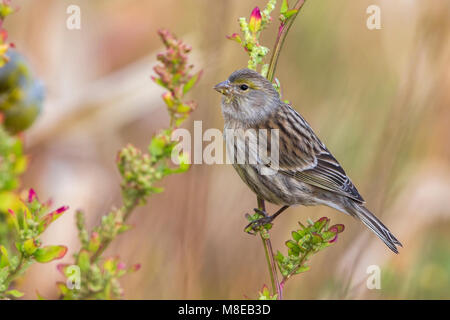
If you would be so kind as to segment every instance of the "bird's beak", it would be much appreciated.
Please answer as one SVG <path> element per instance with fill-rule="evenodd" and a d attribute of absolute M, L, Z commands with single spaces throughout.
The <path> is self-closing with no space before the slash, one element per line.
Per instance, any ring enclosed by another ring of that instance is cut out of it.
<path fill-rule="evenodd" d="M 218 92 L 222 94 L 227 95 L 229 93 L 231 86 L 230 81 L 228 80 L 221 82 L 214 86 L 214 89 Z"/>

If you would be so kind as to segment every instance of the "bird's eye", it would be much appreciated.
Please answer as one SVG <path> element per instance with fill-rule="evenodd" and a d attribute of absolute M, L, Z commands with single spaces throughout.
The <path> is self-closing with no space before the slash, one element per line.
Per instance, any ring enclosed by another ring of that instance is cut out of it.
<path fill-rule="evenodd" d="M 244 91 L 248 89 L 249 88 L 248 85 L 244 84 L 242 84 L 241 86 L 240 84 L 240 89 Z"/>

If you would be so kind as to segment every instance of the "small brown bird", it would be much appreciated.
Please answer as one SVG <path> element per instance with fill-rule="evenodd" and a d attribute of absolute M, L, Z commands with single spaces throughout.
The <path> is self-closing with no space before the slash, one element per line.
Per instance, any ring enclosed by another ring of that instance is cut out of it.
<path fill-rule="evenodd" d="M 234 154 L 233 165 L 242 179 L 258 197 L 272 203 L 283 207 L 271 216 L 264 213 L 265 217 L 259 221 L 259 225 L 268 223 L 291 205 L 326 205 L 359 219 L 379 237 L 393 252 L 398 253 L 397 245 L 402 246 L 388 228 L 365 207 L 363 199 L 336 159 L 319 139 L 305 120 L 289 105 L 281 101 L 279 94 L 270 81 L 254 71 L 247 69 L 234 71 L 227 80 L 216 85 L 214 89 L 222 94 L 222 111 L 224 118 L 224 134 L 227 147 L 232 146 Z M 229 132 L 251 132 L 246 137 L 257 134 L 262 128 L 267 132 L 267 143 L 258 143 L 257 150 L 253 150 L 246 144 L 235 143 L 236 135 Z M 243 145 L 245 149 L 246 162 L 238 162 L 236 157 Z M 278 129 L 278 137 L 276 144 L 270 139 L 272 129 Z M 278 148 L 278 158 L 275 162 L 270 157 L 272 148 Z M 265 156 L 260 156 L 260 148 L 266 148 Z M 249 161 L 250 152 L 255 158 L 254 162 Z M 271 170 L 269 174 L 263 170 Z M 271 162 L 277 163 L 276 167 Z"/>

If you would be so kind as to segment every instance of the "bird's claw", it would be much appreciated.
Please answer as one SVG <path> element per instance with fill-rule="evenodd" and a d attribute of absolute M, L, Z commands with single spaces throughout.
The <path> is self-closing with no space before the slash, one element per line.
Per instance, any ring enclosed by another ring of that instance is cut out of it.
<path fill-rule="evenodd" d="M 273 219 L 272 217 L 268 215 L 265 211 L 255 208 L 254 211 L 258 214 L 263 216 L 251 222 L 245 227 L 244 231 L 249 234 L 254 235 L 256 235 L 258 231 L 259 231 L 266 225 L 271 223 Z M 246 214 L 246 217 L 248 218 L 251 216 L 248 214 Z"/>

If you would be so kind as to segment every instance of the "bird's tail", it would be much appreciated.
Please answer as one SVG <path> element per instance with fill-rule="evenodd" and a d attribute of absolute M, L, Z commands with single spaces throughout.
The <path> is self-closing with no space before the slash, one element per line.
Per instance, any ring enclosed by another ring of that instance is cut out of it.
<path fill-rule="evenodd" d="M 348 207 L 349 214 L 360 220 L 378 236 L 393 252 L 398 253 L 397 245 L 402 247 L 402 245 L 383 223 L 374 215 L 366 208 L 362 205 L 355 202 L 352 202 Z"/>

